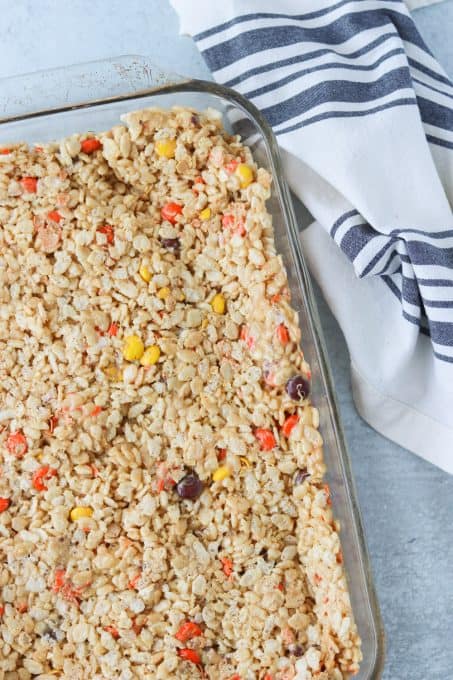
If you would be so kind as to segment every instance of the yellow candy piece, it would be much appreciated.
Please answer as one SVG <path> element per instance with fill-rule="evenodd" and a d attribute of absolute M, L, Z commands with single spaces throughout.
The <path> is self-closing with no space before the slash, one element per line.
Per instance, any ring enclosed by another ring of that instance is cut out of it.
<path fill-rule="evenodd" d="M 254 180 L 254 175 L 253 171 L 249 165 L 242 163 L 236 167 L 235 173 L 238 177 L 240 181 L 241 188 L 245 188 L 249 186 Z"/>
<path fill-rule="evenodd" d="M 166 300 L 170 295 L 171 290 L 167 287 L 162 287 L 157 293 L 157 297 L 162 300 Z"/>
<path fill-rule="evenodd" d="M 140 360 L 144 353 L 144 345 L 141 339 L 136 335 L 126 336 L 123 348 L 123 354 L 124 358 L 128 361 Z"/>
<path fill-rule="evenodd" d="M 206 329 L 209 324 L 209 320 L 206 318 L 202 320 L 201 327 L 202 329 Z"/>
<path fill-rule="evenodd" d="M 174 157 L 175 153 L 176 145 L 176 141 L 173 139 L 163 139 L 157 141 L 155 145 L 156 152 L 159 156 L 164 157 L 169 159 Z"/>
<path fill-rule="evenodd" d="M 199 216 L 202 221 L 204 221 L 208 220 L 211 216 L 211 209 L 208 207 L 206 208 L 200 212 Z"/>
<path fill-rule="evenodd" d="M 218 482 L 223 480 L 230 476 L 231 472 L 228 466 L 221 466 L 213 473 L 212 478 L 214 482 Z"/>
<path fill-rule="evenodd" d="M 151 279 L 152 274 L 151 273 L 151 272 L 147 266 L 142 264 L 139 270 L 139 274 L 144 281 L 148 283 Z"/>
<path fill-rule="evenodd" d="M 249 461 L 246 457 L 240 457 L 241 466 L 244 467 L 250 468 L 251 466 L 250 462 Z"/>
<path fill-rule="evenodd" d="M 211 304 L 210 302 L 212 308 L 215 313 L 221 315 L 225 313 L 226 306 L 226 302 L 224 297 L 221 293 L 217 293 L 211 301 Z"/>
<path fill-rule="evenodd" d="M 76 521 L 80 519 L 92 517 L 94 511 L 91 507 L 83 506 L 78 506 L 73 508 L 70 512 L 70 517 L 71 521 Z"/>
<path fill-rule="evenodd" d="M 146 349 L 141 358 L 140 363 L 145 367 L 153 365 L 157 363 L 159 359 L 161 353 L 160 349 L 158 345 L 153 345 L 146 348 Z"/>

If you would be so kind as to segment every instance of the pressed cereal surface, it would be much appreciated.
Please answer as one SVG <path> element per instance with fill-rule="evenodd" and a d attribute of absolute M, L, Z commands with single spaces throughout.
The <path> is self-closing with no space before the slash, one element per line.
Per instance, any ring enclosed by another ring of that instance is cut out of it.
<path fill-rule="evenodd" d="M 9 680 L 34 678 L 107 679 L 339 680 L 357 672 L 361 654 L 344 575 L 337 525 L 332 516 L 324 471 L 318 412 L 309 400 L 310 372 L 301 350 L 297 314 L 291 309 L 285 270 L 275 250 L 271 219 L 264 204 L 270 193 L 270 175 L 255 165 L 248 147 L 223 131 L 220 114 L 177 108 L 167 111 L 151 109 L 125 115 L 124 124 L 98 136 L 80 134 L 46 146 L 11 145 L 0 150 L 0 677 Z"/>

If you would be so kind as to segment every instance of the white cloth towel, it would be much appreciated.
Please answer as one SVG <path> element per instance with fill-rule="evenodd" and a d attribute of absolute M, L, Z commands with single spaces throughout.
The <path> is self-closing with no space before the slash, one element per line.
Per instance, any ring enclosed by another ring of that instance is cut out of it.
<path fill-rule="evenodd" d="M 287 179 L 293 191 L 305 203 L 317 221 L 300 235 L 307 261 L 344 333 L 351 354 L 353 394 L 358 411 L 376 430 L 451 473 L 453 468 L 453 86 L 420 37 L 403 0 L 291 0 L 225 0 L 221 3 L 172 0 L 181 18 L 181 31 L 193 35 L 216 80 L 240 91 L 260 109 L 272 126 L 283 153 Z"/>
<path fill-rule="evenodd" d="M 444 0 L 406 0 L 407 3 L 410 9 L 415 9 L 429 5 L 436 4 L 443 1 Z"/>

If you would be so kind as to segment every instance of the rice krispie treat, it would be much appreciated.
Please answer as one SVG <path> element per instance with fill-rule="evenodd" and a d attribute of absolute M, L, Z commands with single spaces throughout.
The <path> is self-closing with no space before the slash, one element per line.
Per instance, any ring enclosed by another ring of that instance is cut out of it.
<path fill-rule="evenodd" d="M 285 270 L 275 250 L 271 219 L 264 205 L 270 194 L 270 175 L 255 165 L 249 149 L 222 129 L 220 113 L 176 108 L 170 111 L 150 109 L 123 116 L 126 123 L 98 136 L 78 135 L 44 146 L 14 145 L 0 150 L 0 674 L 5 680 L 37 678 L 107 679 L 339 680 L 357 672 L 361 644 L 353 620 L 343 569 L 338 527 L 332 516 L 324 471 L 318 411 L 310 402 L 310 370 L 301 350 L 297 315 L 291 308 Z"/>

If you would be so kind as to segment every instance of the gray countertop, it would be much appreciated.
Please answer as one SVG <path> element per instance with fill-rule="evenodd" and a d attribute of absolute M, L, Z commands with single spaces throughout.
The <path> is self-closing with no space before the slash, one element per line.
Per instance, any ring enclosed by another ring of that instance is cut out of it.
<path fill-rule="evenodd" d="M 357 486 L 387 637 L 387 658 L 384 680 L 451 680 L 453 673 L 453 478 L 378 435 L 359 418 L 352 403 L 347 350 L 339 328 L 319 295 L 319 304 Z M 143 54 L 169 70 L 199 77 L 210 77 L 190 38 L 179 36 L 177 18 L 166 0 L 109 0 L 73 0 L 69 3 L 58 0 L 22 0 L 18 2 L 0 0 L 2 21 L 0 27 L 0 77 L 123 54 Z M 415 19 L 429 46 L 453 79 L 453 1 L 416 11 Z"/>

